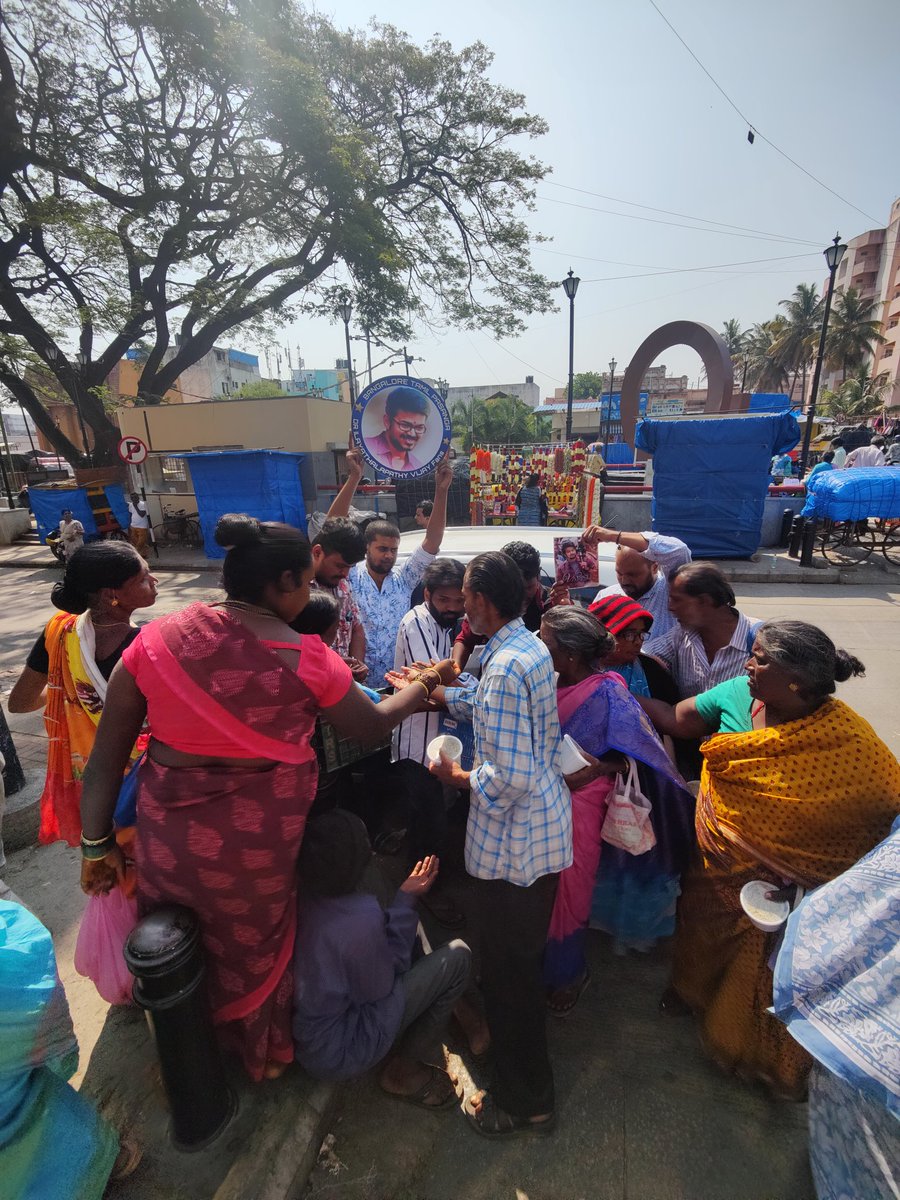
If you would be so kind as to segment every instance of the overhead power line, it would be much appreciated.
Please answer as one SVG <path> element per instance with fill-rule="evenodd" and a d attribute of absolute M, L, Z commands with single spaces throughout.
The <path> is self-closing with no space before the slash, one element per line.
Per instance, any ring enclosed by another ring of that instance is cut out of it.
<path fill-rule="evenodd" d="M 747 117 L 719 83 L 691 48 L 654 0 L 649 0 L 650 4 L 725 100 L 743 121 L 751 133 L 762 140 L 792 165 L 825 190 L 845 204 L 878 225 L 880 220 L 863 210 L 813 174 L 773 142 Z"/>

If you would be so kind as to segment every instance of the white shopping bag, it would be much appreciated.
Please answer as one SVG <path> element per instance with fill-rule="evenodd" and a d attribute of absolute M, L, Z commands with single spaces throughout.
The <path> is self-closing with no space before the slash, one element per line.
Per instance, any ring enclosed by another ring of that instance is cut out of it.
<path fill-rule="evenodd" d="M 609 804 L 601 832 L 602 840 L 633 855 L 641 855 L 654 847 L 656 840 L 651 821 L 651 805 L 640 789 L 636 761 L 628 758 L 629 768 L 626 779 L 618 776 L 614 794 Z"/>

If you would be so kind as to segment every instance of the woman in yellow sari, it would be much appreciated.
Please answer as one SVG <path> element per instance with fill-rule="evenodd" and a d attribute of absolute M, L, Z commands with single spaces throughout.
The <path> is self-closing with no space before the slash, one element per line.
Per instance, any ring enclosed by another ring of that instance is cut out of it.
<path fill-rule="evenodd" d="M 808 890 L 836 878 L 886 836 L 900 808 L 900 765 L 865 720 L 833 695 L 836 683 L 865 672 L 861 662 L 834 645 L 821 630 L 800 621 L 767 622 L 757 632 L 745 674 L 672 707 L 651 700 L 641 701 L 661 731 L 686 738 L 712 735 L 702 746 L 704 761 L 696 810 L 697 860 L 685 879 L 678 910 L 672 987 L 663 999 L 666 1010 L 686 1005 L 699 1016 L 705 1048 L 719 1064 L 746 1077 L 762 1080 L 780 1097 L 803 1098 L 811 1059 L 768 1010 L 772 1003 L 772 957 L 780 935 L 761 932 L 744 913 L 739 899 L 742 886 L 757 878 L 772 883 L 774 892 L 794 884 Z"/>
<path fill-rule="evenodd" d="M 63 579 L 54 586 L 50 599 L 60 612 L 51 618 L 29 654 L 25 668 L 10 693 L 7 707 L 14 713 L 43 710 L 49 740 L 47 775 L 41 802 L 40 843 L 49 843 L 63 838 L 71 846 L 80 845 L 81 831 L 80 803 L 82 775 L 93 745 L 105 698 L 108 678 L 123 652 L 140 631 L 130 622 L 134 611 L 155 604 L 157 583 L 143 559 L 132 547 L 120 542 L 95 542 L 81 547 L 69 559 Z M 142 738 L 135 747 L 134 758 L 143 751 Z"/>

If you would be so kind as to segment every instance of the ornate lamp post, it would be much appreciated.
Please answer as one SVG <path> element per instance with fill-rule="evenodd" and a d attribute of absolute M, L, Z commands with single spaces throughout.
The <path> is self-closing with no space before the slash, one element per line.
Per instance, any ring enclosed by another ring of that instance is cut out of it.
<path fill-rule="evenodd" d="M 345 334 L 350 402 L 352 404 L 356 398 L 356 391 L 354 383 L 351 344 L 349 325 L 352 313 L 352 305 L 349 300 L 344 300 L 337 308 L 338 313 L 344 324 Z"/>
<path fill-rule="evenodd" d="M 800 478 L 805 475 L 809 456 L 812 431 L 816 410 L 817 396 L 824 356 L 828 325 L 837 269 L 847 249 L 847 245 L 840 243 L 840 235 L 836 234 L 832 244 L 823 251 L 830 272 L 828 288 L 825 299 L 822 326 L 806 418 L 800 466 Z"/>
<path fill-rule="evenodd" d="M 607 454 L 610 434 L 611 418 L 611 410 L 614 382 L 616 365 L 616 361 L 613 357 L 609 364 L 610 375 L 608 403 L 605 426 L 604 441 L 604 459 Z M 602 396 L 601 398 L 601 412 L 602 410 Z"/>
<path fill-rule="evenodd" d="M 571 442 L 573 417 L 574 358 L 574 302 L 580 281 L 579 277 L 573 275 L 573 270 L 569 269 L 567 278 L 562 281 L 562 286 L 569 301 L 569 360 L 566 423 L 566 441 Z"/>

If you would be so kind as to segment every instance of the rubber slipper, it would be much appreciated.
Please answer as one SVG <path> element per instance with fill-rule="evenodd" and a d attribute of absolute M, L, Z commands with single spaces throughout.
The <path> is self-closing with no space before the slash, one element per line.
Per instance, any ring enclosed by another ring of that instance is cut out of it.
<path fill-rule="evenodd" d="M 547 997 L 547 1006 L 550 1013 L 557 1017 L 565 1017 L 569 1015 L 588 986 L 591 978 L 590 973 L 586 970 L 584 975 L 578 983 L 564 989 L 559 989 Z M 562 1002 L 553 1002 L 553 996 L 561 992 L 568 993 L 569 999 Z"/>
<path fill-rule="evenodd" d="M 528 1136 L 548 1136 L 556 1127 L 556 1112 L 538 1122 L 525 1118 L 516 1117 L 499 1108 L 489 1092 L 483 1092 L 474 1094 L 464 1105 L 464 1114 L 469 1124 L 480 1136 L 495 1140 L 509 1137 Z M 481 1108 L 477 1115 L 472 1107 L 477 1100 L 481 1100 Z"/>
<path fill-rule="evenodd" d="M 418 1089 L 414 1093 L 403 1094 L 390 1091 L 379 1084 L 384 1093 L 394 1099 L 430 1111 L 442 1111 L 458 1104 L 459 1097 L 452 1080 L 446 1072 L 433 1066 L 429 1066 L 429 1079 Z M 442 1086 L 445 1079 L 449 1087 L 449 1091 L 444 1100 L 438 1103 L 428 1103 L 429 1098 L 436 1094 L 437 1086 Z"/>
<path fill-rule="evenodd" d="M 466 923 L 465 915 L 461 912 L 451 900 L 443 897 L 432 897 L 427 895 L 418 897 L 419 902 L 431 915 L 439 923 L 449 929 L 458 929 L 463 927 Z"/>

